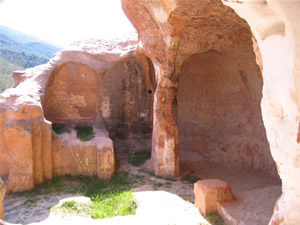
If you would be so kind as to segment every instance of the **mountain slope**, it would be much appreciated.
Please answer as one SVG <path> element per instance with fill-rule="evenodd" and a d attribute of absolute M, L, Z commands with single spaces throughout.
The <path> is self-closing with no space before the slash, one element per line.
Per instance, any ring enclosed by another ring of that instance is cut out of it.
<path fill-rule="evenodd" d="M 8 62 L 0 57 L 0 93 L 4 91 L 7 88 L 11 87 L 13 83 L 13 79 L 11 76 L 12 72 L 16 70 L 24 69 L 23 67 L 19 66 L 16 65 Z"/>
<path fill-rule="evenodd" d="M 0 33 L 9 37 L 16 42 L 21 43 L 19 44 L 24 44 L 32 42 L 37 42 L 41 41 L 40 39 L 27 34 L 25 34 L 21 32 L 15 30 L 2 25 L 0 25 Z"/>
<path fill-rule="evenodd" d="M 28 68 L 33 67 L 37 65 L 45 63 L 48 61 L 48 57 L 42 55 L 38 52 L 31 48 L 25 45 L 16 42 L 10 38 L 2 34 L 0 34 L 0 57 L 6 61 L 8 62 L 24 68 Z"/>
<path fill-rule="evenodd" d="M 25 45 L 36 51 L 40 54 L 44 56 L 49 58 L 53 57 L 54 53 L 60 50 L 60 48 L 56 47 L 46 43 L 38 42 L 30 42 Z"/>
<path fill-rule="evenodd" d="M 11 74 L 15 70 L 23 69 L 33 67 L 42 64 L 46 63 L 52 57 L 54 53 L 61 49 L 41 40 L 38 38 L 19 32 L 1 25 L 0 26 L 0 92 L 11 86 L 12 82 Z"/>

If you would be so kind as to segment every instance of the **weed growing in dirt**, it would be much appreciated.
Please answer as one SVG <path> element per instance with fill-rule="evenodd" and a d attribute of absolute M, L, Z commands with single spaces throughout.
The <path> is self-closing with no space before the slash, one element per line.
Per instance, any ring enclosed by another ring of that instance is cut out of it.
<path fill-rule="evenodd" d="M 139 169 L 138 171 L 146 174 L 150 176 L 155 176 L 155 173 L 153 171 L 143 168 Z"/>
<path fill-rule="evenodd" d="M 213 225 L 224 225 L 224 222 L 222 218 L 217 214 L 211 214 L 206 217 L 207 221 L 211 223 Z"/>
<path fill-rule="evenodd" d="M 144 149 L 144 150 L 137 152 L 133 153 L 135 154 L 129 158 L 129 163 L 134 166 L 137 167 L 143 165 L 147 160 L 151 158 L 151 150 L 149 149 Z"/>
<path fill-rule="evenodd" d="M 165 184 L 161 183 L 156 182 L 152 184 L 152 186 L 153 190 L 157 190 Z"/>
<path fill-rule="evenodd" d="M 138 171 L 146 174 L 150 176 L 156 177 L 156 178 L 169 181 L 176 182 L 177 180 L 173 178 L 168 177 L 164 177 L 155 175 L 155 173 L 153 171 L 143 168 L 139 169 Z"/>
<path fill-rule="evenodd" d="M 77 126 L 76 128 L 77 134 L 77 138 L 78 138 L 82 141 L 88 141 L 94 138 L 94 134 L 93 129 L 92 127 L 82 126 L 81 127 Z"/>
<path fill-rule="evenodd" d="M 63 202 L 61 205 L 53 207 L 51 210 L 51 211 L 55 213 L 59 211 L 64 215 L 69 214 L 73 214 L 87 216 L 91 214 L 91 207 L 89 203 L 81 203 L 74 201 L 65 201 L 67 202 Z"/>
<path fill-rule="evenodd" d="M 202 180 L 202 179 L 194 175 L 186 175 L 182 177 L 181 180 L 183 182 L 185 182 L 193 184 L 200 180 Z"/>

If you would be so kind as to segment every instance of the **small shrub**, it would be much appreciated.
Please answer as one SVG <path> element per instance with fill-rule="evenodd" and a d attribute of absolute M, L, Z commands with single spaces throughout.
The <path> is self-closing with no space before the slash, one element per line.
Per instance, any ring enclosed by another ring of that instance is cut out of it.
<path fill-rule="evenodd" d="M 133 156 L 129 158 L 129 163 L 132 165 L 136 167 L 143 165 L 147 160 L 151 158 L 151 151 L 152 150 L 147 149 L 134 153 L 134 155 Z"/>
<path fill-rule="evenodd" d="M 77 138 L 78 138 L 82 141 L 88 141 L 94 138 L 94 134 L 93 129 L 92 127 L 81 126 L 83 127 L 76 127 L 77 134 Z"/>
<path fill-rule="evenodd" d="M 60 134 L 64 132 L 65 130 L 65 126 L 61 124 L 52 124 L 52 129 L 56 134 Z"/>

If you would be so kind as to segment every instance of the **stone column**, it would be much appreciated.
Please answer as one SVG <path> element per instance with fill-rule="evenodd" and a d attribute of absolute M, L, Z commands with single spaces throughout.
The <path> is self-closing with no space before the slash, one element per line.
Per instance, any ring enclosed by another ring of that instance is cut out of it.
<path fill-rule="evenodd" d="M 178 114 L 177 105 L 178 78 L 175 74 L 174 69 L 170 68 L 164 68 L 164 65 L 159 65 L 155 64 L 155 68 L 157 83 L 157 87 L 154 95 L 153 118 L 153 125 L 152 148 L 152 162 L 155 173 L 157 175 L 165 177 L 175 177 L 179 176 L 179 161 L 178 138 L 178 131 L 177 118 Z"/>
<path fill-rule="evenodd" d="M 4 220 L 4 212 L 3 201 L 6 191 L 5 185 L 4 184 L 0 176 L 0 220 Z"/>

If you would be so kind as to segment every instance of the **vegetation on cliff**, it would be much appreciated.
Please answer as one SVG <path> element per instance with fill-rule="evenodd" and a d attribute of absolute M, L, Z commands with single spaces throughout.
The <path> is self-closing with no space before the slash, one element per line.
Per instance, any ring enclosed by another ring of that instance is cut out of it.
<path fill-rule="evenodd" d="M 0 93 L 13 84 L 13 80 L 11 77 L 12 72 L 16 70 L 20 70 L 33 67 L 42 64 L 46 63 L 52 57 L 54 53 L 60 50 L 59 48 L 47 43 L 45 43 L 37 38 L 22 33 L 11 29 L 4 26 L 0 26 Z"/>

